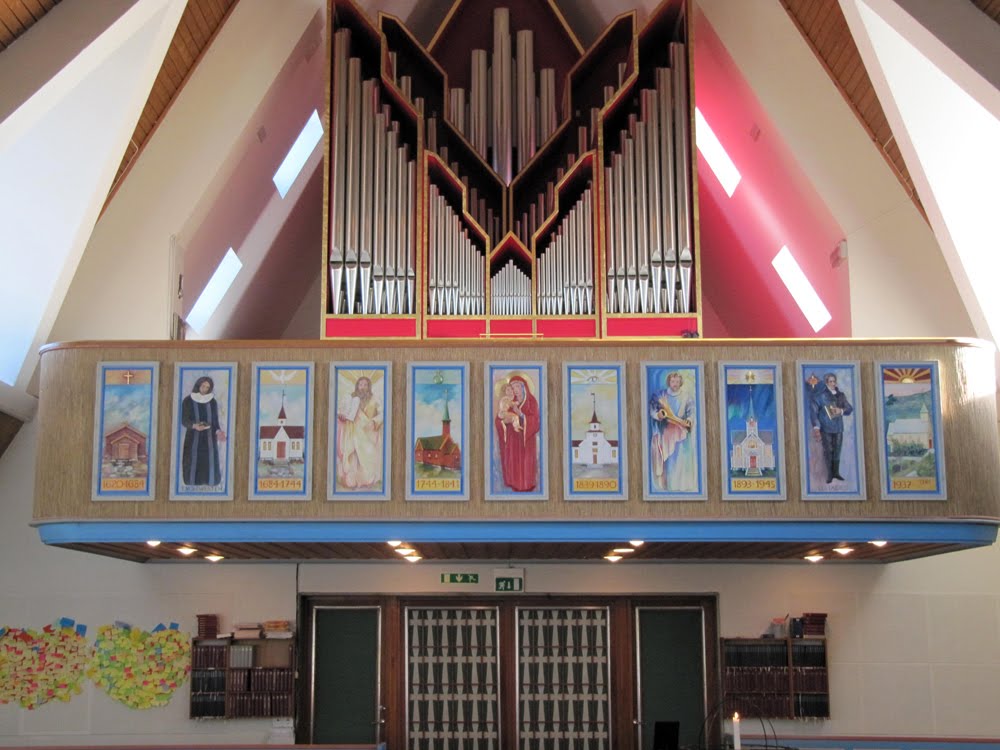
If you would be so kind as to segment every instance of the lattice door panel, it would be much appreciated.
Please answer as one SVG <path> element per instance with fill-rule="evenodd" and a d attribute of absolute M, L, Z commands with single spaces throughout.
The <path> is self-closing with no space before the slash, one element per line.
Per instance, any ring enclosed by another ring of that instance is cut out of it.
<path fill-rule="evenodd" d="M 606 608 L 576 609 L 518 609 L 519 730 L 521 750 L 608 750 L 610 746 L 609 662 L 608 657 L 608 612 Z"/>
<path fill-rule="evenodd" d="M 498 615 L 496 609 L 414 608 L 407 610 L 408 644 L 408 750 L 499 750 L 498 639 Z"/>

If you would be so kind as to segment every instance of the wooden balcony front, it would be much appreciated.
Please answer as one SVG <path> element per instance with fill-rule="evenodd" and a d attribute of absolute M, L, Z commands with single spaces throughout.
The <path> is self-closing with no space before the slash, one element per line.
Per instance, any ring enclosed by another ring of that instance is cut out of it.
<path fill-rule="evenodd" d="M 80 342 L 48 346 L 42 356 L 34 523 L 45 542 L 135 560 L 174 559 L 176 543 L 186 542 L 232 559 L 391 559 L 387 538 L 418 542 L 425 558 L 500 559 L 590 559 L 603 557 L 611 543 L 643 539 L 635 559 L 791 559 L 844 542 L 856 546 L 852 559 L 891 561 L 993 543 L 1000 514 L 1000 485 L 993 349 L 980 342 L 964 340 L 712 341 L 547 343 L 524 341 L 456 342 L 447 348 L 405 343 L 362 346 L 314 342 Z M 331 407 L 330 363 L 391 362 L 392 423 L 386 453 L 391 473 L 391 490 L 383 501 L 328 499 L 329 416 Z M 935 362 L 938 368 L 945 491 L 943 499 L 887 499 L 879 457 L 885 431 L 878 422 L 877 362 Z M 719 380 L 719 363 L 777 363 L 783 382 L 783 499 L 753 500 L 725 498 Z M 627 484 L 623 501 L 569 499 L 564 489 L 565 363 L 623 362 Z M 467 501 L 407 500 L 407 363 L 469 363 L 469 411 L 463 461 L 467 461 Z M 299 500 L 251 499 L 251 375 L 254 363 L 314 363 L 314 409 L 308 450 L 314 466 L 309 494 Z M 858 363 L 864 478 L 862 499 L 832 500 L 803 497 L 801 453 L 804 433 L 797 395 L 800 362 L 854 362 Z M 649 453 L 642 425 L 648 411 L 640 385 L 644 362 L 700 363 L 704 364 L 705 500 L 646 500 L 643 464 Z M 96 378 L 100 363 L 158 362 L 157 418 L 151 462 L 156 486 L 149 499 L 105 501 L 94 492 Z M 226 438 L 233 453 L 232 500 L 170 500 L 171 445 L 177 434 L 175 364 L 236 362 L 237 384 L 233 397 L 234 431 Z M 493 416 L 484 393 L 485 364 L 490 363 L 545 363 L 549 377 L 544 391 L 547 432 L 544 500 L 488 499 L 483 462 Z M 166 542 L 156 549 L 144 544 L 149 538 Z M 867 544 L 873 539 L 890 541 L 884 548 Z"/>

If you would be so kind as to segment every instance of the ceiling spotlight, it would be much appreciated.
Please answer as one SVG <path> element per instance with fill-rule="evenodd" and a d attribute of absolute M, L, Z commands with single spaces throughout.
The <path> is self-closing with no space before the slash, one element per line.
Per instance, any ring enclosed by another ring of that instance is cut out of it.
<path fill-rule="evenodd" d="M 644 540 L 630 540 L 629 544 L 636 548 L 640 547 L 644 544 Z"/>
<path fill-rule="evenodd" d="M 820 554 L 811 554 L 805 556 L 804 559 L 810 562 L 815 563 L 821 561 L 825 557 Z"/>
<path fill-rule="evenodd" d="M 635 549 L 631 547 L 619 547 L 621 548 L 616 548 L 612 551 L 616 554 L 629 554 L 634 553 Z"/>
<path fill-rule="evenodd" d="M 839 546 L 834 548 L 833 547 L 833 551 L 840 555 L 845 556 L 853 552 L 855 550 L 851 547 L 847 546 Z"/>
<path fill-rule="evenodd" d="M 395 548 L 399 547 L 402 543 L 402 541 L 398 540 L 389 540 L 391 541 L 387 541 L 387 543 L 390 547 Z"/>
<path fill-rule="evenodd" d="M 216 554 L 205 555 L 205 559 L 206 559 L 214 563 L 223 560 L 224 558 L 222 555 Z"/>
<path fill-rule="evenodd" d="M 419 555 L 414 553 L 406 555 L 404 559 L 405 559 L 411 562 L 417 562 L 423 558 Z"/>
<path fill-rule="evenodd" d="M 873 545 L 880 548 L 885 546 L 889 543 L 888 542 L 884 540 L 874 540 L 869 543 Z"/>
<path fill-rule="evenodd" d="M 189 556 L 197 551 L 196 549 L 188 546 L 184 546 L 177 548 L 177 551 L 183 555 Z"/>
<path fill-rule="evenodd" d="M 622 559 L 621 555 L 612 554 L 604 555 L 604 559 L 614 563 Z"/>
<path fill-rule="evenodd" d="M 413 548 L 409 547 L 400 546 L 395 548 L 395 552 L 405 557 L 411 555 L 415 554 L 417 552 Z"/>
<path fill-rule="evenodd" d="M 145 543 L 149 546 L 153 548 L 158 547 L 161 543 L 161 541 L 157 540 L 149 540 Z"/>

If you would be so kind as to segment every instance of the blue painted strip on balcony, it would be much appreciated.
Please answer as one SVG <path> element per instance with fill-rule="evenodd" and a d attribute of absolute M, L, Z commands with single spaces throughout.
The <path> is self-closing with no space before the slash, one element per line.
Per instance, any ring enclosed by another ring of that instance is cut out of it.
<path fill-rule="evenodd" d="M 650 542 L 861 542 L 880 539 L 892 542 L 951 544 L 978 546 L 993 544 L 997 535 L 997 523 L 982 521 L 667 521 L 453 521 L 146 521 L 48 522 L 37 524 L 42 542 L 49 544 L 144 541 L 148 539 L 197 542 L 378 542 L 399 537 L 411 542 L 603 542 L 611 540 L 641 539 Z"/>

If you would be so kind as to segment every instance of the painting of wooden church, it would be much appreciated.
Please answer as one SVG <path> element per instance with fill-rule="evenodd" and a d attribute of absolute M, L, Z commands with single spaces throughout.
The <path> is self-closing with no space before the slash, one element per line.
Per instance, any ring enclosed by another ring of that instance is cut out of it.
<path fill-rule="evenodd" d="M 460 446 L 453 440 L 450 433 L 451 421 L 449 410 L 449 400 L 446 395 L 440 435 L 417 437 L 414 446 L 414 458 L 417 463 L 459 470 L 462 462 Z"/>

